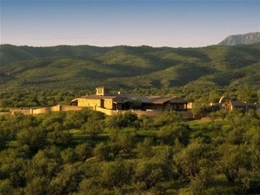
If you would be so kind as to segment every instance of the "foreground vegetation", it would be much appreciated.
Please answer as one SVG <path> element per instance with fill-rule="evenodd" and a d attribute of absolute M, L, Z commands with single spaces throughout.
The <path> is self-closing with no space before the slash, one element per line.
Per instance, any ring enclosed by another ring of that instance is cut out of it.
<path fill-rule="evenodd" d="M 208 194 L 224 194 L 228 195 L 237 194 L 260 194 L 260 113 L 253 111 L 243 113 L 236 111 L 228 113 L 220 112 L 210 114 L 210 120 L 190 121 L 184 120 L 174 112 L 166 112 L 154 118 L 144 116 L 140 118 L 130 112 L 124 115 L 106 116 L 101 113 L 92 111 L 86 109 L 79 112 L 59 112 L 36 116 L 27 116 L 19 114 L 13 116 L 5 115 L 0 117 L 0 194 L 31 195 L 43 195 L 47 194 L 58 195 L 71 194 L 75 195 L 92 194 L 140 194 L 144 192 L 149 192 L 153 194 L 191 194 L 195 195 Z"/>

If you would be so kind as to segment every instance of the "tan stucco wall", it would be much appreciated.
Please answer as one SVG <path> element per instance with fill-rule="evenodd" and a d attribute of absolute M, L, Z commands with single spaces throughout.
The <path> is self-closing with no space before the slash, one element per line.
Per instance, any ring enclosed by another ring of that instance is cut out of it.
<path fill-rule="evenodd" d="M 189 102 L 187 105 L 187 109 L 192 109 L 193 107 L 193 102 Z"/>
<path fill-rule="evenodd" d="M 12 115 L 16 113 L 21 113 L 26 115 L 31 114 L 31 112 L 30 108 L 24 109 L 20 108 L 22 109 L 11 109 L 10 112 Z"/>
<path fill-rule="evenodd" d="M 14 109 L 10 110 L 10 113 L 13 114 L 18 113 L 22 113 L 26 115 L 33 114 L 31 115 L 44 114 L 50 112 L 67 111 L 79 111 L 86 107 L 70 106 L 68 105 L 63 106 L 61 105 L 55 105 L 57 106 L 48 107 L 36 108 L 18 109 Z M 86 108 L 93 110 L 93 107 L 88 107 Z"/>
<path fill-rule="evenodd" d="M 60 105 L 55 105 L 57 106 L 52 106 L 50 109 L 50 111 L 61 111 L 61 107 L 63 106 Z"/>
<path fill-rule="evenodd" d="M 31 114 L 35 115 L 40 114 L 44 114 L 52 111 L 52 107 L 42 107 L 44 108 L 40 108 L 34 109 L 36 108 L 31 109 Z"/>
<path fill-rule="evenodd" d="M 91 99 L 81 98 L 77 98 L 78 102 L 78 106 L 81 107 L 97 106 L 99 106 L 100 108 L 101 104 L 101 100 L 99 99 Z"/>
<path fill-rule="evenodd" d="M 104 109 L 105 108 L 95 107 L 94 106 L 94 110 L 97 111 L 101 112 L 107 115 L 112 115 L 117 113 L 115 113 L 116 111 Z"/>
<path fill-rule="evenodd" d="M 46 107 L 35 109 L 31 109 L 31 114 L 44 114 L 50 112 L 66 111 L 79 111 L 83 109 L 83 107 L 74 106 L 70 106 L 66 105 L 65 106 L 57 105 L 56 106 L 50 107 Z"/>
<path fill-rule="evenodd" d="M 109 99 L 104 99 L 104 108 L 112 110 L 110 109 L 113 109 L 113 99 L 111 98 Z"/>
<path fill-rule="evenodd" d="M 2 115 L 6 115 L 11 113 L 9 112 L 0 112 L 0 116 Z"/>
<path fill-rule="evenodd" d="M 62 106 L 61 109 L 61 111 L 79 111 L 83 109 L 83 107 L 73 106 Z"/>

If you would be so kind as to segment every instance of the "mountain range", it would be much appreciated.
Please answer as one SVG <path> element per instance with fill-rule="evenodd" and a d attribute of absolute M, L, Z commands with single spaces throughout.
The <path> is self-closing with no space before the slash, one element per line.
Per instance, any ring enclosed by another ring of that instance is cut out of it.
<path fill-rule="evenodd" d="M 235 45 L 244 44 L 249 45 L 247 44 L 252 44 L 260 42 L 260 32 L 255 32 L 251 33 L 235 35 L 231 35 L 229 36 L 219 43 L 219 45 L 226 45 L 231 46 Z"/>
<path fill-rule="evenodd" d="M 234 87 L 246 84 L 254 86 L 260 86 L 260 43 L 255 44 L 234 46 L 224 46 L 218 45 L 199 48 L 173 48 L 167 47 L 155 48 L 147 46 L 133 47 L 125 46 L 105 47 L 81 46 L 30 47 L 26 46 L 0 45 L 0 87 L 1 91 L 8 90 L 33 89 L 45 90 L 47 89 L 64 90 L 78 90 L 93 89 L 97 86 L 105 86 L 114 89 L 138 89 L 184 87 L 192 87 L 196 86 L 203 87 Z"/>

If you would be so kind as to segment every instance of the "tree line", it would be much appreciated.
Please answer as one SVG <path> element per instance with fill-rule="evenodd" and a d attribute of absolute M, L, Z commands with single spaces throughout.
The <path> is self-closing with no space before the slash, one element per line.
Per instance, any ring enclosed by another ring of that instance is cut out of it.
<path fill-rule="evenodd" d="M 218 102 L 223 95 L 228 96 L 232 98 L 236 101 L 256 103 L 260 103 L 260 91 L 256 86 L 252 86 L 248 84 L 244 84 L 238 87 L 218 87 L 206 86 L 208 87 L 198 85 L 192 86 L 183 87 L 161 88 L 149 88 L 145 89 L 137 88 L 128 88 L 112 89 L 112 93 L 117 94 L 118 90 L 122 93 L 130 93 L 143 96 L 171 96 L 169 97 L 177 96 L 183 98 L 189 102 L 202 103 L 214 103 Z M 4 110 L 9 108 L 30 107 L 36 107 L 53 106 L 58 104 L 65 105 L 69 105 L 72 99 L 89 94 L 95 94 L 95 87 L 89 89 L 83 90 L 40 90 L 36 88 L 32 88 L 17 90 L 4 89 L 0 91 L 0 109 Z"/>

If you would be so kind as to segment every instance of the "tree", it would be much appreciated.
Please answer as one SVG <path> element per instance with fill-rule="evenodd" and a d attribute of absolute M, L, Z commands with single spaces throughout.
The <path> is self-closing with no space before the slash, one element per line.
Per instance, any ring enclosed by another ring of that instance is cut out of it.
<path fill-rule="evenodd" d="M 0 129 L 0 151 L 5 148 L 8 142 L 9 136 L 8 132 L 4 130 Z"/>
<path fill-rule="evenodd" d="M 112 128 L 118 129 L 122 128 L 127 127 L 139 128 L 140 126 L 140 121 L 137 116 L 136 114 L 129 112 L 124 113 L 126 114 L 113 115 L 109 117 L 106 118 L 106 126 L 112 129 L 114 129 Z"/>
<path fill-rule="evenodd" d="M 163 164 L 163 163 L 150 160 L 144 160 L 138 163 L 137 164 L 135 170 L 135 178 L 136 182 L 139 182 L 144 185 L 145 190 L 147 190 L 153 187 L 160 182 L 169 179 L 170 170 L 166 168 L 168 167 Z"/>
<path fill-rule="evenodd" d="M 110 159 L 110 149 L 107 144 L 106 144 L 103 142 L 100 143 L 96 145 L 96 148 L 95 146 L 93 153 L 94 151 L 94 154 L 99 160 L 106 161 Z"/>
<path fill-rule="evenodd" d="M 72 138 L 71 134 L 57 130 L 52 131 L 47 133 L 47 138 L 46 138 L 48 143 L 52 145 L 69 145 L 71 142 L 71 138 Z"/>
<path fill-rule="evenodd" d="M 85 123 L 86 123 L 89 117 L 89 112 L 85 111 L 71 111 L 73 112 L 68 112 L 65 119 L 64 124 L 64 126 L 66 129 L 71 128 L 71 129 L 74 128 L 79 128 Z"/>
<path fill-rule="evenodd" d="M 86 143 L 82 143 L 84 144 L 77 145 L 75 149 L 75 151 L 81 160 L 84 161 L 92 156 L 93 151 L 92 147 L 88 144 Z"/>
<path fill-rule="evenodd" d="M 73 164 L 65 165 L 63 170 L 56 175 L 51 181 L 48 188 L 47 194 L 58 195 L 71 194 L 77 190 L 79 183 L 81 180 L 82 171 L 79 163 L 77 163 Z"/>
<path fill-rule="evenodd" d="M 194 118 L 201 118 L 207 116 L 210 112 L 214 111 L 211 109 L 214 109 L 210 106 L 208 106 L 201 104 L 203 105 L 196 104 L 198 105 L 194 105 L 193 109 L 192 107 L 192 113 L 193 111 Z"/>
<path fill-rule="evenodd" d="M 247 167 L 249 167 L 250 160 L 249 162 L 249 154 L 245 145 L 235 146 L 237 145 L 222 145 L 219 149 L 220 154 L 222 154 L 222 155 L 218 163 L 219 169 L 226 177 L 229 182 L 231 183 L 235 182 L 236 179 L 239 179 L 241 172 L 242 169 L 247 169 Z"/>
<path fill-rule="evenodd" d="M 260 134 L 259 129 L 255 129 L 255 131 L 252 137 L 250 137 L 251 142 L 250 145 L 249 149 L 251 152 L 252 161 L 252 165 L 253 171 L 259 175 L 260 177 Z"/>
<path fill-rule="evenodd" d="M 155 153 L 153 157 L 154 159 L 158 159 L 158 161 L 165 163 L 170 167 L 172 166 L 173 162 L 173 154 L 174 148 L 172 146 L 168 146 L 164 145 L 158 148 L 158 146 L 154 152 Z"/>
<path fill-rule="evenodd" d="M 176 124 L 177 122 L 177 124 L 183 121 L 183 119 L 177 112 L 171 111 L 166 111 L 162 113 L 157 116 L 154 121 L 154 125 L 159 128 L 164 126 L 167 125 Z"/>
<path fill-rule="evenodd" d="M 216 112 L 212 112 L 208 114 L 208 116 L 211 120 L 213 124 L 218 117 L 218 114 Z"/>
<path fill-rule="evenodd" d="M 114 160 L 120 152 L 122 148 L 122 147 L 119 143 L 115 142 L 110 142 L 108 145 L 108 146 L 110 150 L 110 154 L 111 160 Z"/>
<path fill-rule="evenodd" d="M 246 118 L 245 118 L 243 113 L 242 112 L 238 110 L 234 110 L 234 111 L 228 113 L 227 117 L 226 118 L 231 125 L 233 129 L 239 130 L 243 130 L 245 126 L 247 123 Z"/>
<path fill-rule="evenodd" d="M 119 132 L 117 139 L 118 143 L 126 154 L 130 153 L 133 150 L 135 142 L 134 143 L 134 138 L 135 138 L 133 134 L 134 133 L 128 132 L 121 132 L 120 134 Z"/>
<path fill-rule="evenodd" d="M 226 117 L 228 113 L 226 109 L 220 109 L 220 110 L 216 112 L 219 117 L 221 117 L 221 118 L 223 121 Z"/>
<path fill-rule="evenodd" d="M 213 172 L 211 168 L 207 167 L 208 168 L 202 168 L 198 174 L 196 176 L 192 177 L 191 176 L 190 187 L 190 191 L 191 191 L 193 195 L 197 195 L 206 194 L 206 191 L 208 188 L 213 179 L 212 178 Z"/>
<path fill-rule="evenodd" d="M 119 129 L 126 126 L 124 119 L 123 120 L 123 115 L 119 114 L 121 115 L 113 115 L 106 118 L 106 126 L 111 129 Z"/>
<path fill-rule="evenodd" d="M 12 189 L 22 188 L 26 186 L 26 173 L 28 161 L 24 159 L 21 157 L 21 153 L 17 150 L 11 149 L 6 149 L 0 153 L 0 180 L 5 180 L 5 182 L 1 184 L 5 185 L 3 186 L 2 186 L 4 191 L 8 189 L 9 191 L 8 186 L 12 185 Z"/>
<path fill-rule="evenodd" d="M 223 91 L 217 90 L 211 90 L 209 93 L 209 97 L 208 98 L 209 102 L 218 102 L 223 93 Z"/>
<path fill-rule="evenodd" d="M 27 181 L 27 187 L 26 185 L 24 192 L 25 190 L 25 194 L 30 195 L 43 195 L 47 194 L 47 189 L 46 185 L 47 186 L 49 181 L 43 176 L 42 177 L 40 176 L 36 176 L 34 177 L 33 178 L 33 179 Z"/>
<path fill-rule="evenodd" d="M 140 127 L 140 120 L 138 118 L 137 114 L 129 112 L 126 112 L 123 116 L 123 120 L 125 121 L 126 125 L 126 127 L 133 127 L 137 129 Z"/>
<path fill-rule="evenodd" d="M 102 185 L 101 187 L 101 182 L 96 180 L 100 179 L 101 178 L 93 177 L 91 178 L 84 178 L 80 183 L 77 191 L 79 192 L 73 194 L 78 195 L 85 195 L 87 191 L 87 194 L 89 195 L 94 195 L 101 194 L 105 193 L 103 191 Z"/>
<path fill-rule="evenodd" d="M 141 158 L 148 158 L 152 157 L 154 153 L 152 147 L 153 140 L 150 138 L 146 138 L 143 140 L 144 141 L 137 144 L 137 149 L 138 157 Z"/>
<path fill-rule="evenodd" d="M 140 119 L 140 123 L 141 123 L 140 127 L 146 130 L 151 130 L 152 127 L 153 129 L 153 120 L 150 116 L 144 115 L 140 115 L 142 116 L 138 119 Z"/>
<path fill-rule="evenodd" d="M 245 85 L 246 86 L 242 86 L 242 89 L 241 87 L 238 93 L 238 99 L 243 102 L 249 102 L 253 103 L 258 102 L 258 95 L 255 89 L 251 86 Z"/>
<path fill-rule="evenodd" d="M 61 153 L 59 149 L 53 146 L 52 147 L 48 147 L 43 150 L 37 151 L 39 152 L 35 155 L 34 156 L 31 163 L 33 165 L 29 168 L 32 169 L 33 167 L 35 174 L 35 176 L 40 177 L 44 176 L 47 180 L 48 181 L 52 178 L 61 170 L 63 162 L 61 156 L 60 152 Z"/>
<path fill-rule="evenodd" d="M 30 152 L 33 154 L 37 153 L 39 149 L 45 148 L 44 147 L 46 143 L 46 131 L 45 131 L 41 129 L 34 129 L 30 127 L 28 129 L 24 129 L 20 131 L 17 135 L 17 140 L 19 145 L 22 146 L 28 146 Z"/>
<path fill-rule="evenodd" d="M 65 120 L 66 114 L 65 112 L 52 112 L 54 113 L 49 113 L 45 115 L 44 114 L 44 118 L 41 124 L 42 128 L 47 130 L 48 131 L 61 131 L 65 128 L 64 127 L 63 125 Z"/>
<path fill-rule="evenodd" d="M 61 156 L 64 162 L 64 164 L 73 163 L 75 163 L 78 159 L 77 160 L 77 155 L 74 149 L 73 149 L 69 147 L 69 148 L 66 149 L 61 152 Z"/>
<path fill-rule="evenodd" d="M 118 161 L 114 161 L 116 162 L 111 162 L 105 163 L 101 170 L 101 177 L 102 185 L 110 189 L 117 188 L 121 188 L 126 185 L 130 183 L 132 179 L 133 172 L 132 165 L 129 164 L 129 163 Z"/>
<path fill-rule="evenodd" d="M 0 194 L 13 194 L 13 190 L 14 192 L 13 187 L 11 181 L 8 179 L 3 179 L 5 180 L 0 180 Z"/>
<path fill-rule="evenodd" d="M 159 133 L 158 131 L 158 136 L 162 142 L 164 144 L 173 145 L 177 141 L 182 144 L 185 145 L 187 145 L 189 141 L 190 130 L 188 125 L 187 125 L 183 123 L 177 124 L 176 123 L 171 125 L 166 125 L 160 128 Z"/>
<path fill-rule="evenodd" d="M 211 165 L 212 163 L 212 157 L 210 152 L 210 148 L 207 144 L 201 143 L 199 141 L 195 141 L 191 143 L 190 143 L 187 148 L 185 148 L 179 152 L 174 156 L 174 163 L 177 169 L 177 172 L 181 175 L 186 179 L 189 179 L 190 176 L 194 177 L 198 174 L 200 173 L 202 167 L 206 167 Z"/>
<path fill-rule="evenodd" d="M 89 121 L 82 126 L 83 133 L 87 133 L 91 135 L 92 138 L 95 138 L 98 134 L 102 133 L 103 129 L 101 121 L 97 121 L 87 120 Z"/>

